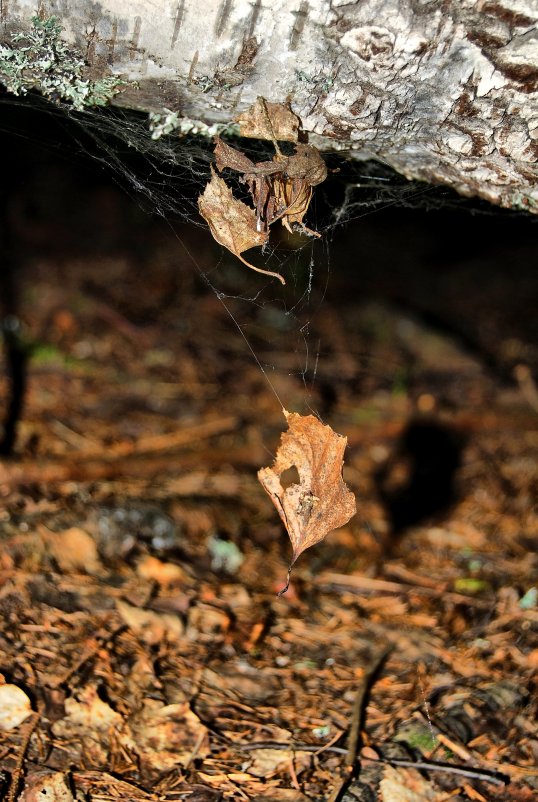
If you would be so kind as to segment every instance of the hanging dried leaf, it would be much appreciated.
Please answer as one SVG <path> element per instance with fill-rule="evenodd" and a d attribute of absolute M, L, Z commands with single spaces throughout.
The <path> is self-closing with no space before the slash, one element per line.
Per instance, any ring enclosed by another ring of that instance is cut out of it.
<path fill-rule="evenodd" d="M 293 548 L 293 553 L 286 586 L 279 595 L 288 589 L 291 568 L 300 554 L 306 549 L 322 540 L 330 531 L 344 525 L 356 513 L 356 503 L 354 495 L 346 486 L 342 477 L 343 457 L 347 442 L 346 438 L 334 432 L 329 425 L 323 425 L 315 416 L 303 416 L 283 410 L 289 427 L 282 435 L 273 468 L 263 468 L 258 473 L 259 481 L 271 498 L 288 532 Z M 295 483 L 284 489 L 280 478 L 283 473 L 294 465 L 299 475 L 299 483 Z"/>
<path fill-rule="evenodd" d="M 285 211 L 281 216 L 282 223 L 287 230 L 293 233 L 292 223 L 297 223 L 301 225 L 304 231 L 319 238 L 320 234 L 306 227 L 303 223 L 303 218 L 307 211 L 312 195 L 312 187 L 308 186 L 305 182 L 300 180 L 294 181 L 277 181 L 274 182 L 274 190 L 277 208 L 283 207 Z"/>
<path fill-rule="evenodd" d="M 296 154 L 288 158 L 286 166 L 286 176 L 292 180 L 301 180 L 310 186 L 315 186 L 323 182 L 327 177 L 327 167 L 318 150 L 313 146 L 306 144 L 299 143 L 295 146 Z"/>
<path fill-rule="evenodd" d="M 226 247 L 252 269 L 278 278 L 284 284 L 282 275 L 254 267 L 240 255 L 243 251 L 266 242 L 269 227 L 278 219 L 291 233 L 293 224 L 299 224 L 305 233 L 318 237 L 318 233 L 306 227 L 303 221 L 311 200 L 313 188 L 327 178 L 327 168 L 317 148 L 297 142 L 294 155 L 286 156 L 280 150 L 277 140 L 288 139 L 296 141 L 299 122 L 295 115 L 283 105 L 270 103 L 259 97 L 256 105 L 247 113 L 251 134 L 272 140 L 276 153 L 272 160 L 254 162 L 242 152 L 225 143 L 217 136 L 215 142 L 215 163 L 219 173 L 227 168 L 241 174 L 240 180 L 247 185 L 254 205 L 254 211 L 235 198 L 225 183 L 212 172 L 212 180 L 198 201 L 201 214 L 209 224 L 214 238 Z M 290 136 L 292 129 L 296 134 Z"/>
<path fill-rule="evenodd" d="M 244 174 L 253 173 L 256 171 L 256 164 L 240 151 L 224 142 L 218 135 L 215 139 L 215 154 L 216 166 L 220 173 L 225 168 L 229 168 Z"/>
<path fill-rule="evenodd" d="M 269 226 L 277 220 L 281 219 L 284 226 L 292 232 L 292 223 L 299 223 L 307 233 L 317 236 L 320 234 L 304 226 L 303 219 L 308 209 L 312 194 L 312 187 L 324 181 L 327 176 L 327 168 L 320 154 L 314 147 L 303 144 L 296 144 L 296 153 L 291 156 L 285 156 L 278 151 L 272 160 L 254 163 L 240 151 L 228 145 L 217 136 L 215 148 L 216 165 L 219 172 L 226 168 L 242 173 L 242 181 L 247 184 L 256 210 L 256 224 L 257 230 L 267 231 Z"/>
<path fill-rule="evenodd" d="M 257 229 L 255 211 L 234 197 L 231 190 L 222 179 L 212 171 L 211 181 L 207 184 L 203 194 L 199 197 L 198 202 L 200 212 L 208 224 L 215 240 L 228 249 L 246 265 L 257 272 L 276 277 L 284 284 L 284 279 L 280 274 L 264 270 L 253 265 L 246 261 L 241 254 L 253 247 L 263 245 L 268 239 L 267 233 Z"/>
<path fill-rule="evenodd" d="M 286 141 L 297 142 L 300 125 L 300 120 L 285 104 L 269 102 L 260 97 L 254 104 L 236 118 L 236 122 L 239 123 L 241 136 L 245 137 L 265 139 L 275 139 L 279 141 Z M 268 124 L 268 116 L 270 120 Z"/>

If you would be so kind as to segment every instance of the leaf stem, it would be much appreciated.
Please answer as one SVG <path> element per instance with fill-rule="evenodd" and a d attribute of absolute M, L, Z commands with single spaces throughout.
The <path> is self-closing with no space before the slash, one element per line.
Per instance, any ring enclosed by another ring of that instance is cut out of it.
<path fill-rule="evenodd" d="M 277 597 L 281 597 L 282 595 L 286 593 L 289 587 L 291 575 L 292 565 L 291 563 L 288 567 L 286 581 L 285 587 L 280 590 L 277 594 Z"/>

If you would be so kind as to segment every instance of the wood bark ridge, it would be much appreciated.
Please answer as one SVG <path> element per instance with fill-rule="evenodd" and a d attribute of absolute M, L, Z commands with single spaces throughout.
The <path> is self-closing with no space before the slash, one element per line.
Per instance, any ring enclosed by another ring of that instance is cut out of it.
<path fill-rule="evenodd" d="M 499 205 L 538 213 L 538 0 L 271 0 L 157 0 L 67 0 L 39 2 L 40 12 L 60 15 L 66 38 L 77 44 L 97 75 L 109 70 L 139 83 L 114 99 L 122 105 L 159 113 L 165 106 L 185 118 L 207 124 L 228 123 L 260 95 L 273 102 L 289 102 L 313 144 L 323 150 L 342 150 L 357 158 L 380 158 L 409 178 L 447 184 L 463 194 L 481 197 Z M 16 29 L 24 29 L 36 8 L 35 0 L 0 1 L 1 38 Z"/>

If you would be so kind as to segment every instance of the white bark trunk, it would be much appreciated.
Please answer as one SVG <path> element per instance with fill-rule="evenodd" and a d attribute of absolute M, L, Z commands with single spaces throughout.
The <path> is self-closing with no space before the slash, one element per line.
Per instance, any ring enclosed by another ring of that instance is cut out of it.
<path fill-rule="evenodd" d="M 114 102 L 157 113 L 165 107 L 206 123 L 229 122 L 260 95 L 273 102 L 289 102 L 314 144 L 324 150 L 345 149 L 358 158 L 379 157 L 408 177 L 446 184 L 467 195 L 478 195 L 500 205 L 538 212 L 538 0 L 257 0 L 42 0 L 0 0 L 1 37 L 26 27 L 38 4 L 41 14 L 57 14 L 65 28 L 65 37 L 79 47 L 96 75 L 110 71 L 138 82 L 138 88 L 128 88 Z"/>

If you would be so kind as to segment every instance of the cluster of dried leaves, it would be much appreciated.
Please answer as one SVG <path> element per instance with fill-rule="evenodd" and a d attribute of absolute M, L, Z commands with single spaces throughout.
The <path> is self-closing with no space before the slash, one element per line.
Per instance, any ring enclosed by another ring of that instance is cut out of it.
<path fill-rule="evenodd" d="M 285 280 L 281 274 L 259 268 L 246 261 L 242 253 L 254 247 L 263 245 L 268 241 L 270 225 L 279 220 L 291 232 L 293 224 L 298 224 L 304 232 L 316 236 L 320 235 L 303 225 L 303 219 L 309 206 L 314 186 L 323 182 L 327 176 L 327 168 L 317 149 L 310 145 L 298 142 L 298 118 L 285 105 L 269 103 L 261 97 L 240 119 L 242 135 L 272 140 L 276 154 L 270 161 L 254 162 L 241 151 L 230 146 L 217 137 L 215 151 L 217 171 L 221 172 L 227 168 L 239 173 L 250 194 L 253 207 L 234 197 L 229 185 L 211 168 L 211 179 L 198 201 L 200 213 L 207 222 L 214 238 L 252 269 L 277 278 L 284 284 Z M 295 141 L 295 154 L 288 156 L 284 155 L 279 148 L 278 140 Z"/>
<path fill-rule="evenodd" d="M 256 267 L 245 260 L 241 253 L 253 247 L 263 245 L 268 241 L 270 225 L 279 220 L 291 232 L 293 224 L 299 224 L 302 230 L 316 236 L 320 236 L 304 225 L 303 220 L 311 200 L 313 188 L 327 178 L 327 167 L 316 148 L 298 141 L 300 121 L 285 105 L 266 102 L 265 98 L 258 98 L 257 102 L 238 119 L 243 136 L 263 138 L 273 141 L 276 154 L 271 161 L 254 162 L 241 151 L 230 146 L 217 136 L 215 145 L 216 168 L 220 172 L 227 168 L 241 174 L 240 180 L 247 186 L 254 206 L 249 206 L 233 196 L 231 189 L 212 167 L 211 178 L 199 200 L 200 212 L 209 225 L 214 238 L 247 265 L 258 272 L 277 277 L 284 285 L 285 281 L 281 274 Z M 290 429 L 283 437 L 273 468 L 262 469 L 258 474 L 260 481 L 275 505 L 288 531 L 293 547 L 293 555 L 284 592 L 289 585 L 291 567 L 301 552 L 323 539 L 327 533 L 347 522 L 356 511 L 355 498 L 342 481 L 343 454 L 347 441 L 312 416 L 303 417 L 284 411 Z M 281 484 L 279 476 L 293 465 L 298 470 L 300 482 L 285 488 Z M 277 141 L 295 141 L 295 153 L 290 156 L 283 155 Z"/>

